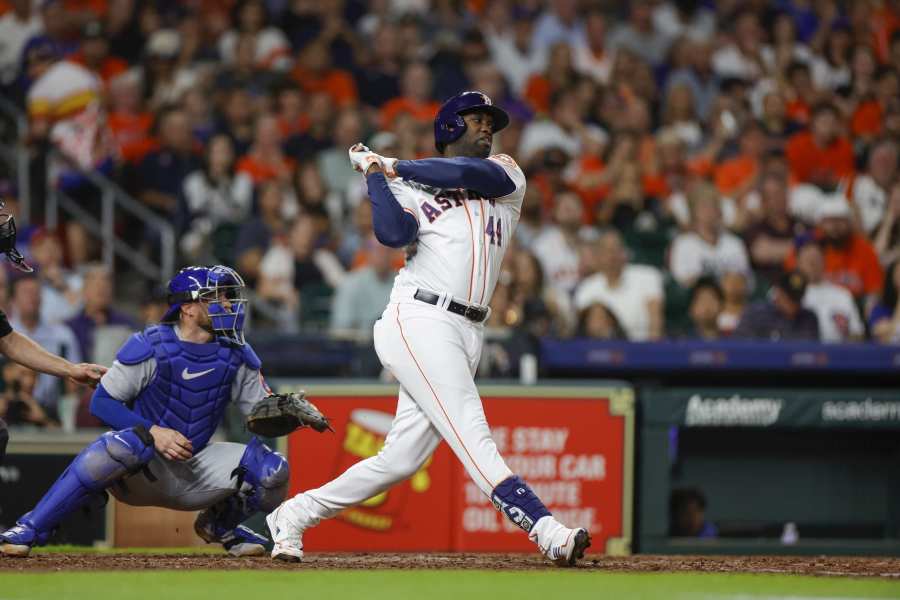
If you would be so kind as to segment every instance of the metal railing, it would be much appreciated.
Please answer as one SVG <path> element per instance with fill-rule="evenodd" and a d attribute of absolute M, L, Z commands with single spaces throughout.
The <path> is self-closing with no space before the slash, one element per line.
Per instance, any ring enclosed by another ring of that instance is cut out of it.
<path fill-rule="evenodd" d="M 51 176 L 55 169 L 47 168 L 45 224 L 48 229 L 56 229 L 59 224 L 61 210 L 75 218 L 91 234 L 101 241 L 102 260 L 111 269 L 117 256 L 145 277 L 164 283 L 173 275 L 176 261 L 176 238 L 174 225 L 145 206 L 126 192 L 114 182 L 98 172 L 81 170 L 59 151 L 54 149 L 47 155 L 47 164 L 64 164 L 68 170 L 77 172 L 88 182 L 97 188 L 101 201 L 101 212 L 99 219 L 58 188 Z M 0 158 L 16 170 L 20 204 L 19 217 L 23 223 L 29 223 L 34 199 L 31 194 L 29 174 L 31 161 L 28 150 L 23 147 L 28 131 L 27 118 L 18 107 L 5 98 L 0 97 L 0 112 L 15 124 L 16 142 L 8 145 L 0 144 Z M 158 234 L 160 242 L 160 257 L 158 262 L 116 236 L 115 225 L 118 211 L 136 218 Z"/>

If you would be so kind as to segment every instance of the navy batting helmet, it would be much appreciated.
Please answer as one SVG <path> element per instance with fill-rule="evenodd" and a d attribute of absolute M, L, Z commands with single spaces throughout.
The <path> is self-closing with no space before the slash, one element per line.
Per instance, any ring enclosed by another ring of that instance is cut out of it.
<path fill-rule="evenodd" d="M 506 112 L 493 104 L 488 96 L 478 91 L 465 91 L 450 98 L 440 108 L 434 122 L 435 144 L 438 151 L 442 151 L 444 146 L 453 142 L 460 138 L 466 130 L 466 125 L 462 115 L 472 112 L 487 112 L 493 117 L 493 132 L 495 133 L 505 128 L 509 123 L 509 118 Z"/>

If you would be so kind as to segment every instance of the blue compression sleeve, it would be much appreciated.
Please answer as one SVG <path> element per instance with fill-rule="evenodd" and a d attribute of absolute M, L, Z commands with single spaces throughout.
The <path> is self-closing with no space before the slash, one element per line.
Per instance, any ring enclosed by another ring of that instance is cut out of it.
<path fill-rule="evenodd" d="M 379 242 L 386 246 L 398 248 L 408 245 L 416 239 L 418 232 L 418 223 L 415 217 L 401 206 L 394 196 L 383 173 L 375 172 L 367 177 L 367 186 L 372 205 L 374 233 Z"/>
<path fill-rule="evenodd" d="M 458 188 L 474 190 L 489 198 L 500 198 L 515 191 L 515 184 L 500 165 L 491 160 L 467 157 L 457 157 L 453 158 L 437 158 L 417 160 L 401 160 L 396 163 L 395 170 L 400 177 L 442 189 L 454 189 Z"/>
<path fill-rule="evenodd" d="M 95 416 L 115 430 L 120 430 L 142 425 L 148 429 L 154 424 L 141 417 L 131 410 L 122 402 L 112 397 L 100 384 L 92 396 L 90 407 L 91 414 Z"/>

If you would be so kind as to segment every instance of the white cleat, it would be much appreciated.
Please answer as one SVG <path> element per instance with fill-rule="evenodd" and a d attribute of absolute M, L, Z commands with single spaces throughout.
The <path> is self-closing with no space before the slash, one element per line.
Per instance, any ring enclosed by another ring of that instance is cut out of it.
<path fill-rule="evenodd" d="M 578 560 L 583 558 L 586 550 L 591 544 L 590 534 L 583 528 L 568 528 L 553 520 L 541 523 L 545 519 L 552 519 L 552 517 L 545 517 L 539 521 L 541 533 L 540 537 L 547 541 L 546 545 L 538 544 L 540 551 L 557 566 L 566 567 L 574 566 Z"/>
<path fill-rule="evenodd" d="M 271 554 L 272 559 L 290 562 L 301 562 L 303 557 L 302 534 L 304 530 L 289 518 L 290 509 L 286 508 L 287 501 L 280 505 L 265 518 L 274 544 Z"/>

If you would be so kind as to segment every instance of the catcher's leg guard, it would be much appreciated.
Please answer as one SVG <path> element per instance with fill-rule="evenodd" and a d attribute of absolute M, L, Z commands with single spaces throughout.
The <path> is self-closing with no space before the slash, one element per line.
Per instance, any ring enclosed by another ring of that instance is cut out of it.
<path fill-rule="evenodd" d="M 254 437 L 246 448 L 235 474 L 238 478 L 238 493 L 203 511 L 195 521 L 195 530 L 199 537 L 210 543 L 221 543 L 229 553 L 237 556 L 258 555 L 264 553 L 264 546 L 268 539 L 239 524 L 258 511 L 269 512 L 279 505 L 286 496 L 289 474 L 287 462 L 281 454 L 274 452 Z"/>
<path fill-rule="evenodd" d="M 154 439 L 144 427 L 130 429 L 105 433 L 83 450 L 73 461 L 34 508 L 19 519 L 15 527 L 0 535 L 0 547 L 4 554 L 26 556 L 33 545 L 41 545 L 47 542 L 53 530 L 65 516 L 84 505 L 92 495 L 99 493 L 126 475 L 137 471 L 154 457 Z"/>
<path fill-rule="evenodd" d="M 0 421 L 0 465 L 2 465 L 5 457 L 7 445 L 9 438 L 9 436 L 6 424 L 1 418 Z"/>
<path fill-rule="evenodd" d="M 247 446 L 238 468 L 238 478 L 252 487 L 246 497 L 246 504 L 251 514 L 260 511 L 271 512 L 286 498 L 289 475 L 288 463 L 280 453 L 273 451 L 264 444 L 254 437 Z"/>

